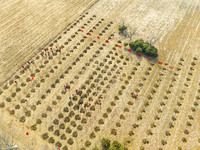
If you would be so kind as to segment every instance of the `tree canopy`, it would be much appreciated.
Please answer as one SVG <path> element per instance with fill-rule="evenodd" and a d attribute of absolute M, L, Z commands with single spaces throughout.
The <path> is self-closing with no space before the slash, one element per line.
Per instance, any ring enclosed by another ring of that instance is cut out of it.
<path fill-rule="evenodd" d="M 121 143 L 117 141 L 113 141 L 112 146 L 117 149 L 119 149 L 121 147 Z"/>
<path fill-rule="evenodd" d="M 124 146 L 118 141 L 113 141 L 112 145 L 110 144 L 110 140 L 107 138 L 103 138 L 101 141 L 103 147 L 109 150 L 128 150 L 128 148 Z M 92 149 L 95 150 L 97 149 Z"/>
<path fill-rule="evenodd" d="M 156 58 L 157 54 L 157 50 L 154 46 L 150 45 L 145 49 L 145 53 L 150 56 L 155 56 Z"/>
<path fill-rule="evenodd" d="M 128 148 L 122 145 L 120 148 L 120 150 L 128 150 Z"/>
<path fill-rule="evenodd" d="M 157 52 L 158 52 L 156 48 L 152 45 L 146 41 L 145 43 L 143 39 L 138 39 L 140 40 L 136 40 L 129 43 L 129 47 L 134 50 L 138 53 L 142 53 L 143 52 L 149 56 L 157 57 L 158 56 Z"/>
<path fill-rule="evenodd" d="M 126 42 L 125 41 L 124 46 L 128 46 L 128 42 Z"/>
<path fill-rule="evenodd" d="M 138 47 L 136 50 L 137 53 L 142 53 L 143 51 L 141 47 Z"/>
<path fill-rule="evenodd" d="M 95 147 L 91 150 L 99 150 L 98 147 Z"/>
<path fill-rule="evenodd" d="M 127 26 L 121 25 L 120 25 L 118 29 L 120 32 L 125 31 L 127 28 Z"/>
<path fill-rule="evenodd" d="M 102 146 L 105 148 L 109 148 L 110 147 L 110 143 L 111 141 L 107 138 L 103 138 L 101 141 Z"/>

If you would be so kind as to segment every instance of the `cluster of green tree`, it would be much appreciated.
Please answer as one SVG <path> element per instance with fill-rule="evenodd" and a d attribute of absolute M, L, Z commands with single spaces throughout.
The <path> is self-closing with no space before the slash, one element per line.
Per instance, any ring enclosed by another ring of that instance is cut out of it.
<path fill-rule="evenodd" d="M 128 27 L 124 25 L 120 25 L 118 29 L 121 33 L 122 32 L 126 30 L 127 28 Z"/>
<path fill-rule="evenodd" d="M 138 40 L 133 41 L 135 42 L 130 42 L 129 44 L 130 48 L 134 50 L 138 53 L 142 53 L 143 52 L 147 55 L 149 56 L 156 57 L 158 56 L 157 51 L 157 49 L 152 45 L 146 41 L 145 43 L 144 40 L 140 39 Z M 124 44 L 127 45 L 127 44 L 128 43 Z"/>
<path fill-rule="evenodd" d="M 102 138 L 101 143 L 102 147 L 108 150 L 128 150 L 128 148 L 127 148 L 121 144 L 121 143 L 117 141 L 113 141 L 111 145 L 111 143 L 110 139 L 106 138 Z M 94 148 L 92 149 L 94 150 L 98 150 L 98 148 L 96 147 Z"/>

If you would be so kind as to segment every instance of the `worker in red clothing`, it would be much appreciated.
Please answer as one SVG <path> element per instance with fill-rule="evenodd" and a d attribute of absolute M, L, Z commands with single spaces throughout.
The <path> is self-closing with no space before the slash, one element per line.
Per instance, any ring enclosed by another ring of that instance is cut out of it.
<path fill-rule="evenodd" d="M 70 86 L 66 83 L 65 87 L 64 85 L 65 91 L 68 89 L 70 89 Z"/>
<path fill-rule="evenodd" d="M 139 94 L 135 94 L 132 92 L 131 94 L 133 98 L 137 99 L 138 95 Z"/>
<path fill-rule="evenodd" d="M 81 89 L 77 90 L 76 89 L 76 94 L 80 96 L 82 95 L 82 93 Z"/>

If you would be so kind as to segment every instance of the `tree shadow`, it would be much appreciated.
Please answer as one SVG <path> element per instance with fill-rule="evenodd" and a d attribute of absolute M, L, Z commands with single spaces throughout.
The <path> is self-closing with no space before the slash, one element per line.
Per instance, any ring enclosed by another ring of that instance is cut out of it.
<path fill-rule="evenodd" d="M 148 63 L 149 62 L 151 64 L 158 63 L 158 55 L 157 57 L 153 56 L 155 57 L 152 56 L 149 56 L 143 52 L 142 54 L 141 52 L 141 56 L 138 56 L 138 54 L 135 50 L 131 49 L 131 52 L 128 51 L 129 48 L 124 48 L 124 51 L 129 53 L 132 55 L 135 55 L 140 62 L 142 59 L 146 59 Z M 151 60 L 147 59 L 149 58 L 153 59 Z"/>
<path fill-rule="evenodd" d="M 135 55 L 137 58 L 137 60 L 141 61 L 142 60 L 142 56 L 143 55 L 139 56 L 138 55 L 135 51 L 131 49 L 131 52 L 128 51 L 129 48 L 125 48 L 123 49 L 131 55 Z"/>
<path fill-rule="evenodd" d="M 117 33 L 121 36 L 129 37 L 128 36 L 128 32 L 126 31 L 121 31 Z"/>
<path fill-rule="evenodd" d="M 158 55 L 157 57 L 153 56 L 148 56 L 147 54 L 143 53 L 141 53 L 144 58 L 145 59 L 150 63 L 154 63 L 152 64 L 157 63 L 158 63 Z M 153 59 L 151 60 L 147 59 L 149 58 Z"/>

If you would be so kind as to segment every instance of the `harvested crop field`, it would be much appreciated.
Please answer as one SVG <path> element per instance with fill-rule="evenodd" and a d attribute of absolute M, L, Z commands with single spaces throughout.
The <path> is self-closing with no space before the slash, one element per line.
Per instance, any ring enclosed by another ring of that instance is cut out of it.
<path fill-rule="evenodd" d="M 96 0 L 59 0 L 55 1 L 51 0 L 45 0 L 41 1 L 29 0 L 21 1 L 23 0 L 9 0 L 7 1 L 3 0 L 0 4 L 0 18 L 1 22 L 0 29 L 0 41 L 1 45 L 0 60 L 1 63 L 0 68 L 0 83 L 4 82 L 8 77 L 12 75 L 15 71 L 25 63 L 37 52 L 42 48 L 51 40 L 52 40 L 64 29 L 73 21 L 93 4 Z"/>
<path fill-rule="evenodd" d="M 26 3 L 20 1 L 16 4 L 5 1 L 1 8 L 8 7 L 10 11 L 0 17 L 4 24 L 0 27 L 2 31 L 1 42 L 3 48 L 1 52 L 1 76 L 0 81 L 5 81 L 0 88 L 0 135 L 13 145 L 18 145 L 19 149 L 44 150 L 54 150 L 58 147 L 62 150 L 89 150 L 96 146 L 101 148 L 101 138 L 106 137 L 113 141 L 118 140 L 130 150 L 200 150 L 200 111 L 199 107 L 200 93 L 200 4 L 198 0 L 189 1 L 181 0 L 176 1 L 170 0 L 159 1 L 155 0 L 125 0 L 117 0 L 111 1 L 105 0 L 97 1 L 69 2 L 71 6 L 63 0 L 56 3 L 47 0 L 43 2 L 29 2 L 31 13 L 37 13 L 42 16 L 34 18 L 37 24 L 30 26 L 28 19 L 32 16 L 25 11 L 17 15 L 12 9 L 23 8 Z M 141 38 L 147 41 L 156 40 L 154 44 L 158 49 L 158 58 L 150 60 L 143 56 L 138 56 L 134 51 L 130 51 L 122 44 Z M 128 26 L 127 33 L 134 33 L 131 38 L 120 35 L 117 27 L 123 23 Z M 19 19 L 24 18 L 27 24 L 21 26 L 26 27 L 27 34 L 21 29 L 16 26 Z M 35 11 L 45 7 L 53 14 L 47 14 L 43 11 Z M 10 23 L 9 19 L 17 21 L 9 27 L 5 25 Z M 18 43 L 16 47 L 10 43 L 13 39 Z M 138 94 L 137 98 L 132 97 L 131 92 Z M 37 20 L 41 17 L 44 22 Z M 60 13 L 64 17 L 57 17 Z M 31 9 L 33 4 L 36 9 Z M 57 22 L 51 21 L 57 18 Z M 66 5 L 71 9 L 66 9 Z"/>

